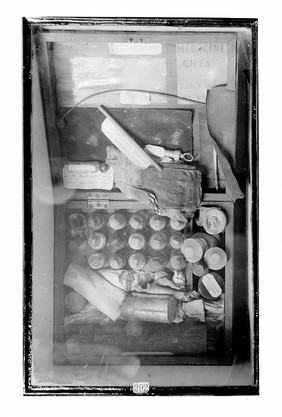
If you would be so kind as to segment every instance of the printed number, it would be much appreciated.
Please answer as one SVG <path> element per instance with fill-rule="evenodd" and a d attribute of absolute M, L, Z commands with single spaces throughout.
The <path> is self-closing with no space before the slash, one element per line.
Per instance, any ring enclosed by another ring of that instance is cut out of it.
<path fill-rule="evenodd" d="M 146 393 L 149 391 L 149 383 L 147 382 L 139 382 L 137 383 L 133 383 L 133 393 L 137 394 L 141 394 Z"/>

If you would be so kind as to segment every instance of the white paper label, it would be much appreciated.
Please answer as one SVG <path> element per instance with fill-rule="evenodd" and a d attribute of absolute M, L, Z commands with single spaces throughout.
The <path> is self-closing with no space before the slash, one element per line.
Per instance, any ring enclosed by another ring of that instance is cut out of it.
<path fill-rule="evenodd" d="M 63 168 L 63 177 L 64 187 L 68 189 L 94 189 L 111 190 L 113 187 L 113 168 L 111 167 L 105 172 L 98 171 L 95 166 L 91 166 L 91 164 L 70 164 L 66 164 Z"/>
<path fill-rule="evenodd" d="M 221 288 L 212 274 L 208 274 L 203 277 L 202 282 L 205 287 L 212 297 L 218 297 L 222 294 L 222 290 Z"/>
<path fill-rule="evenodd" d="M 162 50 L 162 47 L 160 43 L 111 43 L 113 44 L 109 44 L 109 49 L 111 53 L 119 55 L 157 55 L 161 54 Z"/>

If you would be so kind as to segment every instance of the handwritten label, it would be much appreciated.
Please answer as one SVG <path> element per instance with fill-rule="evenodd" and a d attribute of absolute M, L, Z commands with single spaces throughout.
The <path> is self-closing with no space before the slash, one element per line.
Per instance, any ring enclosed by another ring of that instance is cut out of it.
<path fill-rule="evenodd" d="M 113 169 L 111 166 L 106 172 L 102 172 L 96 169 L 96 167 L 89 164 L 85 165 L 81 164 L 77 165 L 71 165 L 65 164 L 62 171 L 64 187 L 68 189 L 94 189 L 111 190 L 113 187 Z"/>
<path fill-rule="evenodd" d="M 207 274 L 203 277 L 202 282 L 203 284 L 212 297 L 216 298 L 220 296 L 222 294 L 222 290 L 221 288 L 212 274 Z"/>
<path fill-rule="evenodd" d="M 137 394 L 141 394 L 148 393 L 149 391 L 149 382 L 140 382 L 136 383 L 133 383 L 133 393 Z"/>
<path fill-rule="evenodd" d="M 113 44 L 109 44 L 109 49 L 110 53 L 120 55 L 157 55 L 161 54 L 162 50 L 162 47 L 160 43 L 111 43 Z"/>
<path fill-rule="evenodd" d="M 190 44 L 177 44 L 176 47 L 177 69 L 178 91 L 178 95 L 194 99 L 205 102 L 207 90 L 217 85 L 226 84 L 227 82 L 227 43 L 192 43 Z"/>

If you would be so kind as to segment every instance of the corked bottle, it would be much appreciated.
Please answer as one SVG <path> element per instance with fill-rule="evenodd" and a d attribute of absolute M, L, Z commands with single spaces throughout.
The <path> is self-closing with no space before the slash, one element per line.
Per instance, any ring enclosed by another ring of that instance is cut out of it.
<path fill-rule="evenodd" d="M 152 234 L 149 240 L 149 246 L 155 251 L 163 250 L 167 245 L 168 241 L 167 235 L 163 232 L 157 232 Z"/>
<path fill-rule="evenodd" d="M 131 255 L 128 260 L 128 263 L 131 269 L 136 270 L 142 270 L 146 264 L 147 262 L 145 254 L 141 252 L 136 252 Z"/>
<path fill-rule="evenodd" d="M 220 238 L 217 236 L 210 235 L 206 233 L 196 233 L 192 237 L 185 240 L 181 248 L 181 250 L 185 257 L 188 262 L 195 263 L 201 260 L 205 252 L 211 247 L 217 246 L 219 244 Z"/>
<path fill-rule="evenodd" d="M 142 250 L 146 248 L 147 242 L 146 237 L 141 233 L 138 232 L 134 233 L 129 236 L 128 243 L 129 247 L 134 250 Z"/>
<path fill-rule="evenodd" d="M 152 229 L 157 232 L 162 230 L 166 227 L 167 223 L 167 218 L 163 216 L 161 216 L 154 214 L 156 215 L 152 215 L 149 221 L 149 224 Z"/>
<path fill-rule="evenodd" d="M 108 258 L 106 252 L 102 251 L 98 251 L 100 252 L 97 252 L 88 256 L 88 263 L 91 268 L 95 270 L 103 268 L 107 265 Z"/>
<path fill-rule="evenodd" d="M 126 216 L 122 213 L 118 213 L 115 213 L 110 216 L 108 224 L 114 230 L 120 230 L 124 228 L 127 224 L 127 220 Z"/>
<path fill-rule="evenodd" d="M 145 227 L 146 223 L 146 221 L 145 217 L 141 214 L 137 212 L 137 213 L 132 214 L 129 220 L 129 225 L 132 229 L 137 231 L 141 230 Z"/>
<path fill-rule="evenodd" d="M 111 256 L 109 260 L 109 264 L 112 269 L 123 269 L 125 266 L 127 261 L 127 257 L 125 254 L 125 253 L 120 252 L 116 252 Z"/>

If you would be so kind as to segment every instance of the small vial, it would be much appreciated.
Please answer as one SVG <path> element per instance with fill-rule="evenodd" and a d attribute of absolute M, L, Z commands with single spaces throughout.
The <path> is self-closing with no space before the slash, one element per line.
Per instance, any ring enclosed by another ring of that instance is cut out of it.
<path fill-rule="evenodd" d="M 103 215 L 100 213 L 98 213 L 94 212 L 93 214 L 89 216 L 88 221 L 88 226 L 93 229 L 95 230 L 99 230 L 103 228 L 105 226 L 106 222 L 105 215 Z"/>
<path fill-rule="evenodd" d="M 144 254 L 140 252 L 132 254 L 129 258 L 128 263 L 131 269 L 136 270 L 141 270 L 146 264 L 147 263 L 146 258 Z"/>
<path fill-rule="evenodd" d="M 99 269 L 104 268 L 107 262 L 107 256 L 102 252 L 98 252 L 89 256 L 88 261 L 89 266 L 93 269 Z"/>
<path fill-rule="evenodd" d="M 116 213 L 112 215 L 111 215 L 109 219 L 109 225 L 112 229 L 116 230 L 120 230 L 124 228 L 127 224 L 127 220 L 125 216 L 121 213 Z"/>
<path fill-rule="evenodd" d="M 167 246 L 167 237 L 165 233 L 163 232 L 157 232 L 152 235 L 149 240 L 149 244 L 151 247 L 153 249 L 157 251 L 162 250 Z"/>
<path fill-rule="evenodd" d="M 122 269 L 125 267 L 127 259 L 125 255 L 126 254 L 120 253 L 116 253 L 112 255 L 109 261 L 110 267 L 113 269 Z"/>
<path fill-rule="evenodd" d="M 89 246 L 96 250 L 101 250 L 106 244 L 106 237 L 104 234 L 97 232 L 95 232 L 89 236 L 88 241 Z"/>
<path fill-rule="evenodd" d="M 146 222 L 145 217 L 138 213 L 134 213 L 130 218 L 129 220 L 129 224 L 133 229 L 138 230 L 142 230 L 144 227 Z"/>
<path fill-rule="evenodd" d="M 175 234 L 171 235 L 170 240 L 169 242 L 171 247 L 176 250 L 179 250 L 183 244 L 184 242 L 184 237 L 182 233 L 173 233 Z"/>
<path fill-rule="evenodd" d="M 187 262 L 184 256 L 181 252 L 173 254 L 172 254 L 170 258 L 170 265 L 173 270 L 179 271 L 184 269 L 187 263 Z"/>
<path fill-rule="evenodd" d="M 149 267 L 152 271 L 159 271 L 163 270 L 166 266 L 168 261 L 168 259 L 165 253 L 161 252 L 158 252 L 149 257 L 148 263 Z"/>
<path fill-rule="evenodd" d="M 167 224 L 167 220 L 165 217 L 157 215 L 153 215 L 150 219 L 149 223 L 151 228 L 156 231 L 160 231 L 164 229 L 165 228 Z"/>
<path fill-rule="evenodd" d="M 124 248 L 126 246 L 127 242 L 126 234 L 122 232 L 117 231 L 110 236 L 109 241 L 109 246 L 114 250 L 120 250 Z"/>
<path fill-rule="evenodd" d="M 140 233 L 134 233 L 129 237 L 128 242 L 128 243 L 131 248 L 132 249 L 137 250 L 141 250 L 145 248 L 146 244 L 146 239 L 144 235 Z"/>
<path fill-rule="evenodd" d="M 180 221 L 176 220 L 170 219 L 170 227 L 175 230 L 178 231 L 180 231 L 184 229 L 187 224 L 187 222 Z"/>

